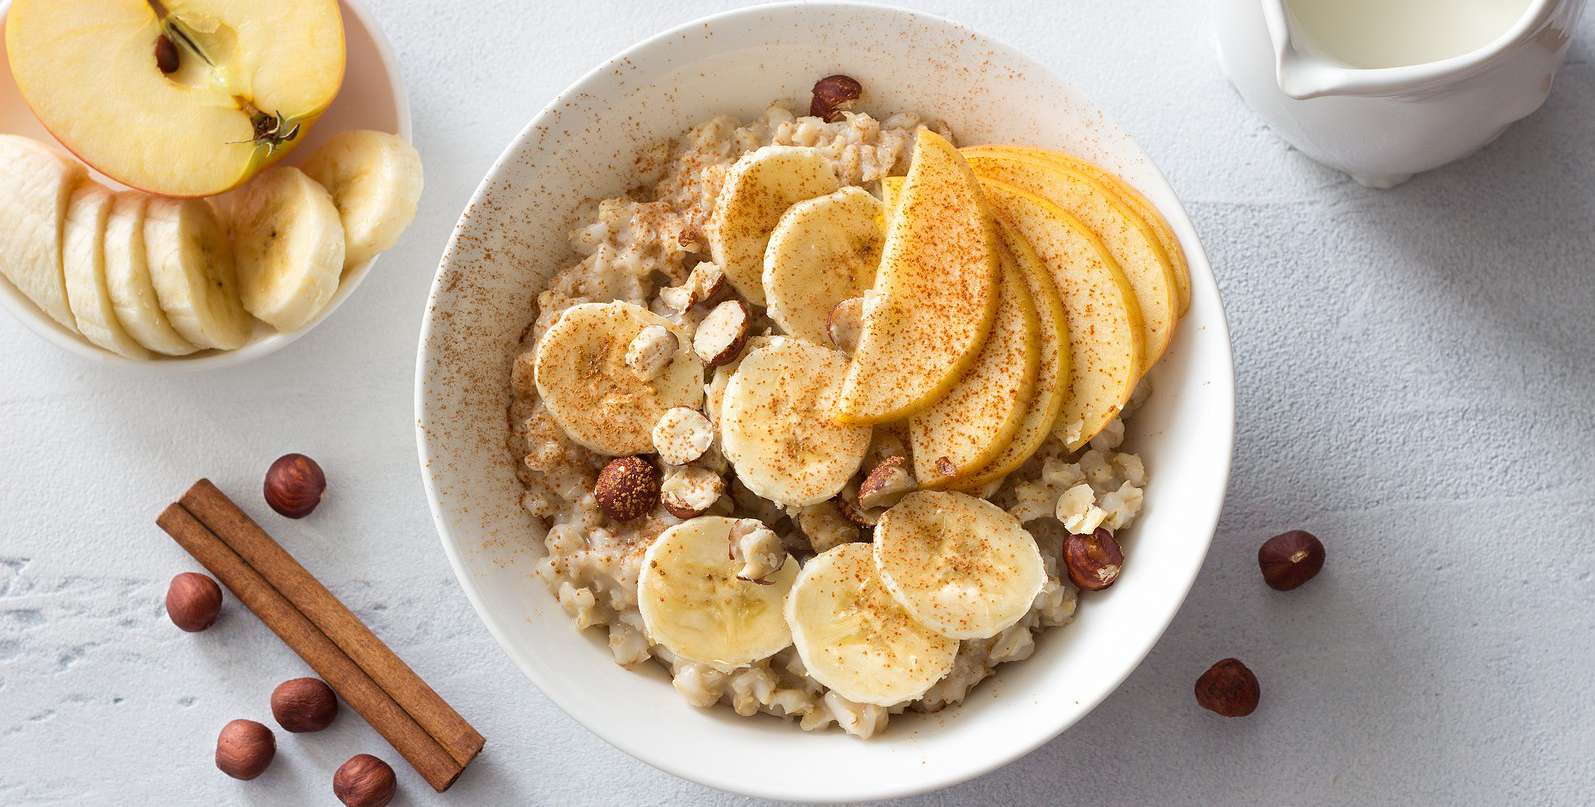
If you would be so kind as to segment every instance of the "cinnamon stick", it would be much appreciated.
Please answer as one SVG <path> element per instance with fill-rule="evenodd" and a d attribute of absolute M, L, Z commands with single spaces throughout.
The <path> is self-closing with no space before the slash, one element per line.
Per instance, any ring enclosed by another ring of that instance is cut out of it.
<path fill-rule="evenodd" d="M 157 517 L 157 524 L 213 574 L 333 688 L 348 704 L 356 710 L 439 792 L 448 789 L 463 771 L 466 763 L 461 762 L 414 718 L 405 705 L 377 682 L 371 675 L 252 565 L 214 531 L 180 504 L 171 504 Z"/>

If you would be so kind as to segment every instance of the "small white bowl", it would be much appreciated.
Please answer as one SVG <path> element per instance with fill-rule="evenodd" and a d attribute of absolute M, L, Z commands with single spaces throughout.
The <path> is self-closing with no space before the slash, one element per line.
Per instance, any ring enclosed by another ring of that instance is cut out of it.
<path fill-rule="evenodd" d="M 412 136 L 409 102 L 392 49 L 373 17 L 359 0 L 341 0 L 347 45 L 346 75 L 338 98 L 295 151 L 283 160 L 285 164 L 296 164 L 334 134 L 351 129 L 372 129 L 396 133 L 409 142 Z M 9 283 L 0 277 L 0 305 L 35 333 L 64 350 L 101 365 L 120 366 L 155 372 L 178 373 L 240 365 L 280 350 L 322 322 L 358 288 L 376 262 L 376 257 L 348 273 L 325 309 L 301 329 L 283 333 L 257 321 L 248 343 L 234 351 L 208 350 L 182 357 L 162 357 L 149 361 L 134 361 L 104 350 L 58 324 Z M 5 12 L 9 10 L 10 0 L 0 0 L 0 132 L 27 136 L 57 146 L 52 136 L 40 125 L 22 97 L 9 71 L 3 35 Z M 92 170 L 93 178 L 118 190 L 126 187 Z"/>
<path fill-rule="evenodd" d="M 758 7 L 713 16 L 658 35 L 598 66 L 540 113 L 494 165 L 459 222 L 433 285 L 419 346 L 416 399 L 420 461 L 441 542 L 468 597 L 506 652 L 547 696 L 605 740 L 657 768 L 723 790 L 776 799 L 839 801 L 900 796 L 947 786 L 1007 763 L 1065 730 L 1109 694 L 1144 657 L 1173 618 L 1197 574 L 1215 528 L 1228 477 L 1233 431 L 1233 373 L 1227 331 L 1215 281 L 1193 227 L 1166 182 L 1133 141 L 1074 89 L 1023 55 L 961 25 L 928 15 L 874 6 L 800 4 Z M 1144 513 L 1127 539 L 1130 563 L 1114 589 L 1084 596 L 1075 623 L 1043 633 L 1033 658 L 1004 666 L 957 707 L 932 715 L 896 715 L 884 735 L 863 742 L 835 730 L 805 734 L 791 722 L 691 707 L 653 664 L 631 671 L 616 666 L 599 631 L 580 632 L 531 571 L 543 551 L 540 534 L 519 504 L 521 490 L 506 446 L 510 364 L 545 279 L 573 260 L 565 239 L 580 200 L 622 193 L 639 150 L 721 112 L 753 117 L 778 97 L 806 104 L 814 80 L 839 71 L 861 79 L 868 111 L 917 111 L 947 120 L 961 143 L 1014 142 L 1069 149 L 1115 170 L 1139 187 L 1168 216 L 1189 258 L 1194 300 L 1173 347 L 1154 373 L 1156 392 L 1129 425 L 1129 442 L 1146 460 L 1152 478 Z"/>

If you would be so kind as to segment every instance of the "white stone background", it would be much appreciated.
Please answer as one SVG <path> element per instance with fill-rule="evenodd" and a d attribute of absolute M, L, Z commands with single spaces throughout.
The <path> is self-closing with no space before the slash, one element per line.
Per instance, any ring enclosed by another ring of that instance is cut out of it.
<path fill-rule="evenodd" d="M 1590 523 L 1595 519 L 1595 290 L 1595 20 L 1587 16 L 1547 106 L 1479 155 L 1388 192 L 1368 191 L 1308 161 L 1266 131 L 1219 76 L 1201 2 L 950 2 L 912 2 L 1015 44 L 1082 87 L 1125 125 L 1167 173 L 1201 233 L 1225 297 L 1238 369 L 1239 429 L 1230 495 L 1205 569 L 1170 631 L 1125 685 L 1072 730 L 1012 765 L 912 804 L 1589 804 L 1595 776 L 1595 551 Z M 0 804 L 331 804 L 330 772 L 350 754 L 374 751 L 399 769 L 402 804 L 744 804 L 746 800 L 675 779 L 613 750 L 546 701 L 501 653 L 456 586 L 433 532 L 417 469 L 411 400 L 414 354 L 427 286 L 457 214 L 499 150 L 550 97 L 607 56 L 662 29 L 735 4 L 702 0 L 662 3 L 369 0 L 397 49 L 411 93 L 429 187 L 416 226 L 336 316 L 287 350 L 245 367 L 179 379 L 97 370 L 49 346 L 7 319 L 0 328 Z M 260 515 L 259 478 L 272 458 L 291 449 L 316 455 L 331 475 L 331 497 L 309 521 L 279 530 L 296 554 L 489 738 L 487 750 L 449 794 L 437 796 L 350 710 L 324 735 L 291 738 L 281 731 L 277 762 L 258 781 L 234 782 L 211 767 L 214 735 L 232 717 L 268 719 L 267 693 L 307 668 L 233 600 L 208 634 L 184 635 L 167 622 L 160 600 L 169 576 L 197 566 L 151 524 L 156 511 L 198 476 L 209 475 Z M 1298 526 L 1318 532 L 1329 548 L 1326 572 L 1301 591 L 1275 594 L 1259 581 L 1253 553 L 1266 536 Z M 1265 700 L 1252 718 L 1225 721 L 1195 707 L 1191 683 L 1214 659 L 1242 656 L 1261 677 Z"/>

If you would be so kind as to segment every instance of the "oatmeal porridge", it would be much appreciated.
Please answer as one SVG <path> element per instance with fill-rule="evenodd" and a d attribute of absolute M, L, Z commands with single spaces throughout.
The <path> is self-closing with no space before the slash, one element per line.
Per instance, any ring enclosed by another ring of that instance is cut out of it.
<path fill-rule="evenodd" d="M 798 115 L 778 103 L 750 122 L 714 117 L 661 148 L 644 187 L 581 209 L 569 242 L 578 259 L 548 282 L 512 374 L 512 446 L 526 509 L 548 529 L 537 573 L 579 629 L 602 628 L 619 665 L 659 664 L 693 705 L 794 719 L 804 731 L 832 727 L 868 739 L 904 710 L 932 712 L 957 703 L 1001 665 L 1029 657 L 1042 630 L 1071 622 L 1081 591 L 1109 586 L 1120 568 L 1076 570 L 1066 558 L 1065 542 L 1090 536 L 1115 544 L 1141 509 L 1149 472 L 1136 454 L 1123 450 L 1124 419 L 1142 401 L 1156 349 L 1137 326 L 1115 345 L 1085 345 L 1078 334 L 1100 332 L 1078 301 L 1100 292 L 1089 272 L 1114 267 L 1103 244 L 1101 267 L 1071 264 L 1054 231 L 1030 230 L 987 189 L 999 229 L 982 203 L 958 204 L 958 193 L 980 194 L 981 160 L 1020 194 L 1046 195 L 1022 182 L 1038 162 L 986 155 L 964 162 L 942 123 L 913 113 Z M 892 343 L 902 332 L 941 334 L 926 353 L 896 360 Z M 929 269 L 968 283 L 954 293 L 923 292 L 914 272 Z M 1107 305 L 1139 310 L 1125 293 Z M 961 216 L 973 223 L 964 233 L 948 222 Z M 960 317 L 951 330 L 936 317 Z"/>

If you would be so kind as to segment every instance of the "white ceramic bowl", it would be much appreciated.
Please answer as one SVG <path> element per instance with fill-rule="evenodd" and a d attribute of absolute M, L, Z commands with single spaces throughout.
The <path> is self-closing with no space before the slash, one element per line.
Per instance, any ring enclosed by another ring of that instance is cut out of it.
<path fill-rule="evenodd" d="M 1199 570 L 1217 520 L 1228 476 L 1233 430 L 1233 377 L 1229 342 L 1217 289 L 1196 234 L 1168 185 L 1136 145 L 1081 94 L 1030 59 L 961 25 L 927 15 L 873 6 L 807 4 L 758 7 L 714 16 L 656 36 L 601 65 L 555 99 L 507 149 L 464 212 L 435 279 L 419 345 L 416 394 L 420 459 L 431 505 L 445 550 L 467 595 L 502 647 L 550 699 L 607 741 L 657 768 L 718 788 L 761 797 L 824 801 L 882 798 L 930 790 L 981 774 L 1018 757 L 1066 729 L 1110 693 L 1149 651 L 1176 612 Z M 640 673 L 615 666 L 600 631 L 580 632 L 532 572 L 542 537 L 519 505 L 520 490 L 506 446 L 509 369 L 518 339 L 533 317 L 533 299 L 549 275 L 572 261 L 566 242 L 572 211 L 583 198 L 621 193 L 638 150 L 722 111 L 753 117 L 776 97 L 803 103 L 816 78 L 841 71 L 862 80 L 868 111 L 916 110 L 948 120 L 961 143 L 1012 142 L 1067 148 L 1115 170 L 1137 185 L 1168 216 L 1189 258 L 1194 300 L 1173 347 L 1154 373 L 1156 393 L 1130 424 L 1129 441 L 1145 457 L 1152 478 L 1143 515 L 1128 540 L 1131 559 L 1122 580 L 1108 592 L 1085 596 L 1074 624 L 1044 633 L 1033 658 L 1001 668 L 960 706 L 934 715 L 897 715 L 884 735 L 863 742 L 836 731 L 808 733 L 773 717 L 739 718 L 728 709 L 691 707 L 652 664 Z"/>
<path fill-rule="evenodd" d="M 409 102 L 392 49 L 374 19 L 359 0 L 341 0 L 347 47 L 346 75 L 338 98 L 285 163 L 293 166 L 336 133 L 352 129 L 373 129 L 397 133 L 408 142 L 412 136 Z M 163 357 L 150 361 L 130 360 L 96 346 L 52 320 L 8 282 L 0 277 L 0 305 L 36 334 L 63 349 L 99 365 L 129 367 L 140 371 L 174 373 L 239 365 L 280 350 L 324 321 L 358 288 L 376 262 L 375 258 L 350 272 L 324 310 L 301 329 L 283 333 L 257 321 L 248 343 L 235 351 L 208 350 L 182 357 Z M 4 44 L 4 17 L 11 0 L 0 0 L 0 132 L 27 136 L 55 145 L 54 139 L 34 118 L 10 75 Z M 95 172 L 95 179 L 118 190 L 126 187 Z"/>

